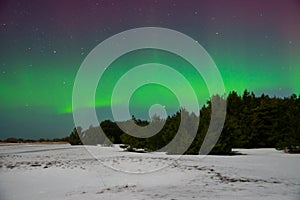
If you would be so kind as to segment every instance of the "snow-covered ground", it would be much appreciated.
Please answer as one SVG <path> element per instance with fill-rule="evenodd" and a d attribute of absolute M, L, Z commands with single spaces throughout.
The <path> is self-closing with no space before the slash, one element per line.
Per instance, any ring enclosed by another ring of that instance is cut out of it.
<path fill-rule="evenodd" d="M 181 157 L 166 155 L 162 153 L 137 153 L 123 152 L 119 147 L 81 146 L 71 146 L 66 144 L 54 145 L 36 144 L 32 145 L 26 144 L 17 144 L 13 145 L 0 145 L 0 200 L 20 199 L 24 200 L 63 199 L 140 199 L 252 199 L 300 199 L 300 155 L 287 154 L 273 149 L 254 149 L 250 150 L 240 149 L 234 149 L 246 155 L 228 156 L 181 156 Z"/>

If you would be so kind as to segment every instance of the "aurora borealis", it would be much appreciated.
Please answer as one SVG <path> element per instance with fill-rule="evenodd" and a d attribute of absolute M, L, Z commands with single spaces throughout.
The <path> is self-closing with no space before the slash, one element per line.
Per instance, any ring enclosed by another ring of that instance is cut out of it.
<path fill-rule="evenodd" d="M 243 1 L 233 0 L 211 1 L 156 0 L 100 1 L 95 0 L 85 1 L 27 1 L 14 0 L 0 2 L 0 99 L 1 139 L 9 137 L 36 138 L 47 138 L 62 137 L 68 135 L 74 125 L 72 117 L 72 90 L 77 71 L 88 53 L 102 41 L 115 34 L 129 29 L 141 27 L 163 27 L 179 31 L 193 38 L 203 46 L 214 60 L 222 76 L 227 93 L 233 90 L 241 93 L 246 89 L 258 95 L 263 93 L 282 97 L 300 93 L 300 39 L 300 2 L 296 0 L 279 1 L 275 0 L 255 0 Z M 111 91 L 119 77 L 129 69 L 140 64 L 151 62 L 164 64 L 180 71 L 191 83 L 198 96 L 200 107 L 209 97 L 206 86 L 203 80 L 186 61 L 171 53 L 157 50 L 146 49 L 140 51 L 132 52 L 122 56 L 109 66 L 99 84 L 99 88 L 102 92 L 96 95 L 95 103 L 98 111 L 105 118 L 111 118 L 109 110 Z M 158 101 L 162 104 L 171 112 L 179 108 L 177 99 L 168 89 L 155 85 L 145 85 L 135 92 L 131 100 L 130 110 L 139 117 L 145 116 L 150 105 Z M 170 78 L 159 73 L 164 78 Z"/>

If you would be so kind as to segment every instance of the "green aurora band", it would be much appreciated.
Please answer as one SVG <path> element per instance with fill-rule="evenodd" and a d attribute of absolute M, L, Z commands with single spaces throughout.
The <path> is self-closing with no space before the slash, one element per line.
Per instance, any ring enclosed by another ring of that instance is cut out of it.
<path fill-rule="evenodd" d="M 23 68 L 21 66 L 12 79 L 9 75 L 3 77 L 0 87 L 1 91 L 2 106 L 8 108 L 29 106 L 38 108 L 43 107 L 54 114 L 72 113 L 72 94 L 73 84 L 76 76 L 76 72 L 68 68 L 58 68 L 50 67 L 49 70 L 45 71 L 34 68 Z M 300 94 L 300 85 L 298 79 L 300 73 L 299 68 L 292 68 L 264 67 L 262 66 L 275 66 L 279 64 L 272 60 L 260 58 L 251 61 L 236 54 L 236 60 L 226 59 L 226 53 L 223 58 L 221 55 L 220 58 L 215 60 L 222 76 L 227 93 L 234 90 L 241 94 L 245 89 L 253 91 L 257 94 L 264 93 L 274 95 L 275 91 L 285 90 L 285 95 L 289 95 L 293 93 Z M 95 99 L 95 103 L 96 107 L 110 107 L 111 96 L 114 86 L 121 76 L 134 67 L 146 63 L 158 63 L 166 65 L 176 70 L 184 76 L 191 84 L 198 98 L 200 105 L 205 103 L 210 97 L 205 83 L 200 74 L 195 70 L 191 64 L 182 58 L 172 53 L 159 50 L 149 49 L 145 49 L 131 52 L 121 56 L 110 65 L 104 73 L 99 82 Z M 154 85 L 146 85 L 140 87 L 134 94 L 130 102 L 130 106 L 133 111 L 142 107 L 147 107 L 160 101 L 162 105 L 169 106 L 172 110 L 180 108 L 175 94 L 162 86 Z M 160 78 L 164 79 L 173 78 L 155 71 Z M 138 77 L 143 79 L 148 77 L 145 74 L 145 77 Z M 260 62 L 260 66 L 254 64 Z M 86 105 L 88 108 L 92 105 Z"/>

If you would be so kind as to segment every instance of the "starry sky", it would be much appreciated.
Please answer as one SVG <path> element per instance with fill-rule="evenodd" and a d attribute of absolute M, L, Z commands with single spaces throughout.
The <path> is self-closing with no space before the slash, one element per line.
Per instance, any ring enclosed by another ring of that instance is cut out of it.
<path fill-rule="evenodd" d="M 0 140 L 8 137 L 29 138 L 33 139 L 63 137 L 68 135 L 74 126 L 72 115 L 72 90 L 77 71 L 88 53 L 100 43 L 111 36 L 129 29 L 141 27 L 163 27 L 182 32 L 200 43 L 214 60 L 222 76 L 227 93 L 234 90 L 241 94 L 246 89 L 253 92 L 257 95 L 264 93 L 269 95 L 282 97 L 300 93 L 300 55 L 300 1 L 294 0 L 281 1 L 277 0 L 252 0 L 247 1 L 231 0 L 190 1 L 178 0 L 111 0 L 64 1 L 50 0 L 38 1 L 2 0 L 0 4 L 0 77 Z M 100 121 L 106 118 L 111 118 L 110 105 L 111 90 L 118 79 L 127 70 L 137 65 L 149 62 L 165 64 L 180 71 L 192 85 L 197 94 L 200 106 L 210 97 L 201 75 L 196 73 L 187 61 L 169 52 L 152 49 L 144 49 L 121 56 L 110 65 L 99 83 L 102 92 L 96 94 L 95 101 L 97 112 L 102 114 Z M 178 109 L 179 105 L 175 95 L 167 88 L 156 85 L 145 85 L 137 90 L 131 99 L 130 108 L 131 112 L 138 117 L 146 116 L 150 105 L 154 103 L 160 103 L 166 106 L 167 111 L 171 113 Z"/>

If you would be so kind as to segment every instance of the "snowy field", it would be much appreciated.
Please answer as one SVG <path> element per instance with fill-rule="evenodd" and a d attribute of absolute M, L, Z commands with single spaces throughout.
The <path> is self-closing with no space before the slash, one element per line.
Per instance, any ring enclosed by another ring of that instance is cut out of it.
<path fill-rule="evenodd" d="M 284 199 L 300 200 L 300 155 L 287 154 L 273 149 L 256 149 L 250 150 L 234 149 L 245 155 L 229 156 L 183 156 L 179 158 L 161 153 L 137 153 L 123 152 L 118 146 L 112 147 L 88 146 L 72 146 L 65 144 L 56 145 L 34 144 L 17 144 L 13 145 L 0 145 L 0 200 L 35 200 L 52 199 L 56 200 L 63 199 L 109 199 L 113 200 L 120 199 L 162 199 L 166 200 L 185 199 Z"/>

